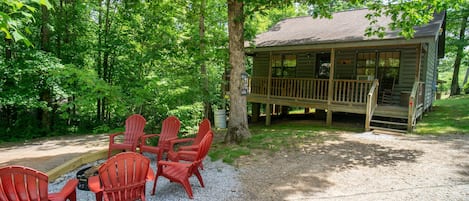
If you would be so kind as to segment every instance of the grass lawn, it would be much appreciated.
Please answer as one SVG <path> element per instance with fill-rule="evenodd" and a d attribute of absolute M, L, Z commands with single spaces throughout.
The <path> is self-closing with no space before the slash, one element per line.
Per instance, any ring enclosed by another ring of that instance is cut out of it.
<path fill-rule="evenodd" d="M 439 100 L 435 101 L 433 109 L 431 112 L 426 113 L 421 121 L 418 121 L 417 126 L 414 132 L 418 134 L 469 134 L 469 95 L 466 94 Z"/>

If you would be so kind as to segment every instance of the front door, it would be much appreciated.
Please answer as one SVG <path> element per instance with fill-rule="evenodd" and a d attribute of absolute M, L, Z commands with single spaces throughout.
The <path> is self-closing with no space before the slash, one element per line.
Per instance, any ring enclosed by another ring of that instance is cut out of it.
<path fill-rule="evenodd" d="M 331 54 L 329 53 L 319 53 L 315 56 L 317 57 L 316 62 L 315 72 L 316 74 L 316 78 L 324 79 L 328 79 L 329 78 L 330 70 L 330 58 Z"/>

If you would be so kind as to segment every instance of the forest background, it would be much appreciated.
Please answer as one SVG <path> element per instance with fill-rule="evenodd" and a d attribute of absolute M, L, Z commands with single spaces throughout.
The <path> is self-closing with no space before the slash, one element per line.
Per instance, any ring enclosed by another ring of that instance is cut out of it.
<path fill-rule="evenodd" d="M 229 68 L 227 10 L 226 0 L 196 1 L 185 0 L 131 1 L 117 1 L 105 0 L 93 1 L 81 0 L 18 1 L 0 0 L 0 24 L 8 24 L 10 30 L 1 30 L 0 49 L 0 142 L 60 135 L 70 135 L 84 133 L 105 133 L 123 127 L 123 123 L 130 114 L 141 113 L 147 120 L 146 133 L 153 133 L 159 130 L 160 122 L 169 115 L 174 115 L 181 119 L 183 132 L 190 132 L 204 116 L 210 116 L 213 109 L 227 107 L 228 101 L 222 93 L 226 82 L 225 76 Z M 446 81 L 437 90 L 447 93 L 450 88 L 458 47 L 463 46 L 463 55 L 468 55 L 467 34 L 460 38 L 462 28 L 467 22 L 467 9 L 457 10 L 448 10 L 446 54 L 439 67 L 439 79 Z M 245 22 L 244 36 L 248 41 L 282 19 L 288 17 L 314 15 L 315 7 L 299 4 L 292 4 L 250 15 Z M 469 58 L 462 56 L 458 76 L 458 85 L 462 88 L 467 81 Z M 329 6 L 334 11 L 346 10 L 358 5 L 349 5 L 347 1 L 336 1 Z M 252 62 L 246 59 L 246 70 L 249 74 Z M 10 2 L 27 2 L 21 6 Z"/>

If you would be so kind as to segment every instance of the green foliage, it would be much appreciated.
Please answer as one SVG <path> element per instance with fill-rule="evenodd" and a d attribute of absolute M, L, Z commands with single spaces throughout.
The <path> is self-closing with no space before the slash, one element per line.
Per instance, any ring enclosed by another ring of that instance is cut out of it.
<path fill-rule="evenodd" d="M 5 39 L 12 39 L 16 42 L 21 41 L 28 46 L 33 45 L 23 32 L 24 31 L 30 35 L 31 32 L 28 26 L 34 19 L 32 13 L 36 12 L 38 6 L 43 6 L 47 8 L 47 9 L 51 9 L 52 7 L 48 0 L 34 0 L 30 1 L 22 0 L 0 0 L 0 8 L 2 8 L 0 12 L 0 31 L 5 34 Z"/>
<path fill-rule="evenodd" d="M 433 111 L 429 113 L 425 113 L 422 121 L 418 122 L 415 132 L 418 134 L 434 134 L 438 135 L 449 134 L 469 134 L 469 116 L 466 114 L 469 114 L 469 109 L 467 106 L 469 103 L 469 95 L 464 95 L 456 96 L 446 99 L 436 100 L 433 107 Z"/>

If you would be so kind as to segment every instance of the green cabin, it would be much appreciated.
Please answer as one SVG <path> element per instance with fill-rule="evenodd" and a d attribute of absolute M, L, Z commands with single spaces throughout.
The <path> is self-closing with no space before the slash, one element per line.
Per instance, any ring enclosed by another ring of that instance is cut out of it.
<path fill-rule="evenodd" d="M 438 59 L 444 57 L 445 25 L 445 13 L 436 14 L 431 22 L 415 29 L 414 39 L 406 39 L 398 34 L 398 31 L 387 30 L 382 38 L 376 36 L 370 37 L 365 36 L 365 31 L 370 22 L 364 16 L 371 11 L 364 9 L 333 13 L 333 19 L 315 19 L 310 16 L 290 18 L 280 21 L 267 32 L 257 35 L 253 43 L 246 43 L 246 53 L 253 58 L 253 67 L 249 83 L 250 92 L 246 100 L 252 104 L 252 118 L 254 122 L 260 115 L 260 105 L 265 104 L 266 125 L 270 124 L 273 106 L 306 107 L 326 112 L 327 125 L 332 123 L 332 112 L 343 112 L 365 115 L 365 130 L 377 129 L 404 132 L 411 132 L 417 120 L 425 112 L 430 110 L 435 97 L 436 89 Z M 377 23 L 385 28 L 393 20 L 384 16 Z"/>

